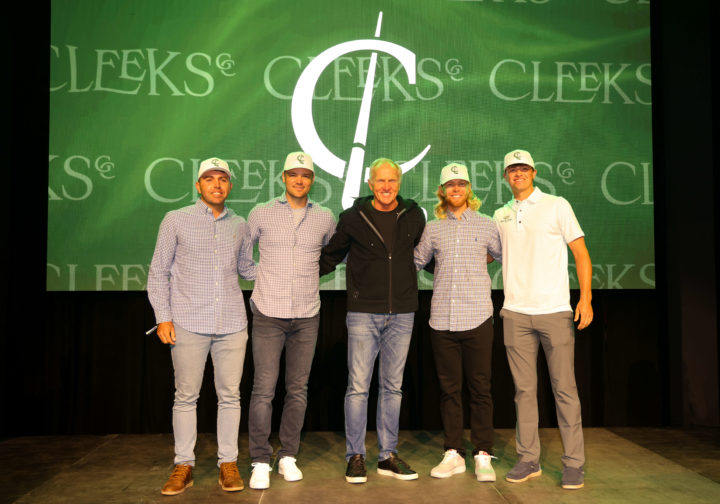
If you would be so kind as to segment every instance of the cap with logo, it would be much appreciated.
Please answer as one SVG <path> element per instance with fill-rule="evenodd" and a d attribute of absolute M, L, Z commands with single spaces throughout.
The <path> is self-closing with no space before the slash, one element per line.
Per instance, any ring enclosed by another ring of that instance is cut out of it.
<path fill-rule="evenodd" d="M 440 185 L 443 185 L 447 182 L 451 180 L 462 180 L 470 182 L 467 168 L 465 165 L 457 163 L 451 163 L 442 168 L 440 179 Z"/>
<path fill-rule="evenodd" d="M 314 173 L 314 169 L 312 159 L 310 155 L 304 152 L 299 151 L 290 153 L 286 158 L 284 166 L 284 171 L 286 171 L 297 168 L 302 168 L 310 170 Z"/>
<path fill-rule="evenodd" d="M 198 179 L 203 176 L 205 172 L 216 170 L 226 173 L 230 178 L 232 175 L 227 162 L 221 159 L 216 157 L 212 157 L 205 160 L 201 162 L 198 172 Z"/>
<path fill-rule="evenodd" d="M 524 150 L 516 149 L 506 154 L 504 158 L 504 169 L 506 169 L 510 166 L 518 164 L 522 164 L 527 165 L 534 168 L 534 162 L 529 152 Z"/>

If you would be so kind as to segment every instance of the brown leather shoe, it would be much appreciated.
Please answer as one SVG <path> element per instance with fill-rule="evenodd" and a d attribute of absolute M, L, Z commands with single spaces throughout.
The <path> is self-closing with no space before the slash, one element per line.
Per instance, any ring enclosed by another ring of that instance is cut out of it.
<path fill-rule="evenodd" d="M 161 493 L 164 495 L 176 495 L 184 492 L 186 488 L 193 486 L 192 471 L 192 466 L 183 464 L 179 465 L 175 465 L 174 469 L 168 480 L 162 488 Z"/>
<path fill-rule="evenodd" d="M 228 463 L 221 463 L 220 469 L 219 482 L 223 490 L 232 492 L 236 491 L 240 491 L 244 489 L 244 483 L 239 473 L 236 462 L 232 462 Z"/>

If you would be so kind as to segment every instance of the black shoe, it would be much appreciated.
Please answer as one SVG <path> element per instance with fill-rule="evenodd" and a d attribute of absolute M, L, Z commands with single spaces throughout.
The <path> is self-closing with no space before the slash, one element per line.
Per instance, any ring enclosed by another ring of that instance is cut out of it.
<path fill-rule="evenodd" d="M 364 458 L 361 454 L 357 454 L 352 456 L 348 462 L 345 478 L 348 483 L 366 483 L 367 479 L 367 476 Z"/>
<path fill-rule="evenodd" d="M 418 474 L 413 470 L 401 459 L 395 453 L 391 453 L 388 459 L 378 462 L 378 467 L 377 471 L 379 475 L 390 476 L 402 480 L 414 480 L 418 478 Z"/>

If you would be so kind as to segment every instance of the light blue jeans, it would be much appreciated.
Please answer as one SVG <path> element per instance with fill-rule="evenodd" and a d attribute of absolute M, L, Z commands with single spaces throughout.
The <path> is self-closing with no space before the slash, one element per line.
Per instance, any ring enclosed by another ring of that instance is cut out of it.
<path fill-rule="evenodd" d="M 346 461 L 356 454 L 366 455 L 365 443 L 368 396 L 375 361 L 379 354 L 378 378 L 379 392 L 376 419 L 376 424 L 379 449 L 378 460 L 385 460 L 395 451 L 398 441 L 399 419 L 402 396 L 402 379 L 413 328 L 414 313 L 387 314 L 348 312 L 346 320 L 348 331 L 348 383 L 345 400 Z"/>
<path fill-rule="evenodd" d="M 196 407 L 208 354 L 213 358 L 215 390 L 218 399 L 217 422 L 218 464 L 237 461 L 238 453 L 238 436 L 240 416 L 240 385 L 248 336 L 247 328 L 235 333 L 218 335 L 200 334 L 187 331 L 175 324 L 176 342 L 171 347 L 171 352 L 175 376 L 175 394 L 173 410 L 173 427 L 175 443 L 175 464 L 188 464 L 194 466 L 195 460 L 194 449 L 197 436 L 197 426 Z"/>

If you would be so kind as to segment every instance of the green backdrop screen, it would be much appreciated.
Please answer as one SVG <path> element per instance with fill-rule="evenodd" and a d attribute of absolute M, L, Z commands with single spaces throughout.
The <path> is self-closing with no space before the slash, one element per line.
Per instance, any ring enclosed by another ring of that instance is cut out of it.
<path fill-rule="evenodd" d="M 379 156 L 405 163 L 401 195 L 415 199 L 431 216 L 441 167 L 453 161 L 467 164 L 474 192 L 484 201 L 480 211 L 490 215 L 512 196 L 502 174 L 504 153 L 516 148 L 529 149 L 537 164 L 536 186 L 569 199 L 582 226 L 593 262 L 593 288 L 655 288 L 654 259 L 649 0 L 480 0 L 476 1 L 198 0 L 56 0 L 52 2 L 47 290 L 144 290 L 159 225 L 166 212 L 193 203 L 198 197 L 194 187 L 199 161 L 215 155 L 229 161 L 235 182 L 227 205 L 245 218 L 255 205 L 282 194 L 281 169 L 286 153 L 305 149 L 316 161 L 316 179 L 310 197 L 339 214 L 350 197 L 369 194 L 364 169 Z M 343 268 L 321 280 L 322 289 L 345 289 Z M 494 289 L 503 287 L 499 265 L 490 265 Z M 421 274 L 421 288 L 432 288 L 431 277 Z M 571 265 L 571 286 L 578 285 Z M 359 155 L 350 163 L 353 147 Z"/>

